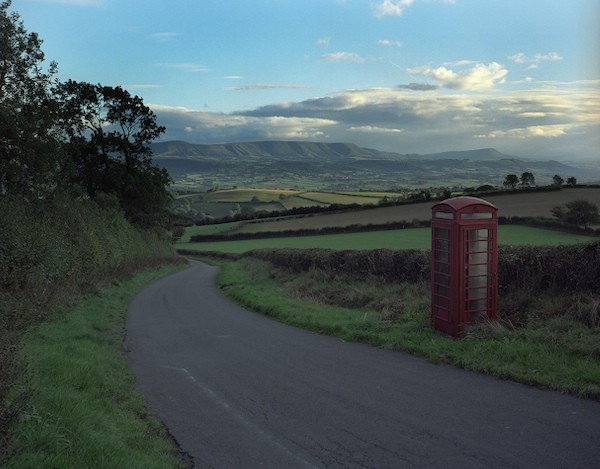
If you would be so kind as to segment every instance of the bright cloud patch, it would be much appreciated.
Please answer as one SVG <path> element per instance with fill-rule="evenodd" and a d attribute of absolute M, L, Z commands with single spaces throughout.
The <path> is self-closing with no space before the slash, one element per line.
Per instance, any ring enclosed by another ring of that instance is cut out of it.
<path fill-rule="evenodd" d="M 356 127 L 350 127 L 348 130 L 352 132 L 378 133 L 391 134 L 398 134 L 403 132 L 403 129 L 391 128 L 387 128 L 372 126 L 360 126 Z"/>
<path fill-rule="evenodd" d="M 511 138 L 524 139 L 537 137 L 548 138 L 553 138 L 563 136 L 571 126 L 569 125 L 548 125 L 544 126 L 531 126 L 523 128 L 515 128 L 507 130 L 496 130 L 484 135 L 476 135 L 475 138 L 485 138 L 489 139 L 504 138 Z"/>
<path fill-rule="evenodd" d="M 341 63 L 345 62 L 356 63 L 365 63 L 366 59 L 359 55 L 359 54 L 347 52 L 337 52 L 335 53 L 325 54 L 320 57 L 320 61 L 322 62 Z"/>
<path fill-rule="evenodd" d="M 548 61 L 552 62 L 562 60 L 562 57 L 556 52 L 552 52 L 545 54 L 536 54 L 533 56 L 528 56 L 521 52 L 520 52 L 509 57 L 509 59 L 516 63 L 529 65 L 527 69 L 533 69 L 537 68 L 543 62 Z"/>
<path fill-rule="evenodd" d="M 443 66 L 437 68 L 425 67 L 419 67 L 408 69 L 408 72 L 415 75 L 422 75 L 436 80 L 440 85 L 450 89 L 459 90 L 483 90 L 493 88 L 497 82 L 502 82 L 508 71 L 503 66 L 495 62 L 488 64 L 478 64 L 474 67 L 465 71 L 456 72 Z"/>
<path fill-rule="evenodd" d="M 405 9 L 413 4 L 415 0 L 385 0 L 377 2 L 373 6 L 373 12 L 376 17 L 380 18 L 386 16 L 401 16 Z"/>
<path fill-rule="evenodd" d="M 387 39 L 382 39 L 378 41 L 378 44 L 388 47 L 401 47 L 403 46 L 403 42 Z"/>

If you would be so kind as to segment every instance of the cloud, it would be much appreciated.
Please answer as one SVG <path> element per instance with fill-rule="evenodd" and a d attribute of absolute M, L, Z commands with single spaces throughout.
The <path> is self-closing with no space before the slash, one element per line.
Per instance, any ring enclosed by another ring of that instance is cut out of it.
<path fill-rule="evenodd" d="M 150 39 L 156 42 L 162 43 L 169 42 L 173 40 L 180 35 L 179 33 L 171 32 L 159 32 L 149 35 Z"/>
<path fill-rule="evenodd" d="M 478 148 L 485 144 L 491 145 L 508 154 L 559 159 L 567 157 L 597 157 L 600 131 L 600 109 L 595 82 L 574 89 L 573 85 L 499 92 L 464 93 L 432 90 L 426 93 L 415 93 L 410 87 L 420 89 L 421 84 L 409 84 L 404 87 L 349 90 L 304 100 L 275 103 L 253 109 L 227 113 L 215 113 L 178 107 L 150 106 L 158 116 L 159 124 L 167 127 L 165 139 L 181 139 L 197 143 L 210 143 L 260 140 L 265 139 L 287 139 L 352 142 L 362 146 L 403 153 L 430 153 L 451 149 Z"/>
<path fill-rule="evenodd" d="M 386 39 L 382 39 L 378 41 L 378 44 L 388 47 L 402 47 L 403 45 L 403 43 L 399 41 L 397 41 Z"/>
<path fill-rule="evenodd" d="M 428 66 L 411 68 L 407 70 L 410 74 L 421 75 L 435 79 L 441 86 L 455 90 L 484 90 L 493 88 L 497 82 L 501 82 L 509 72 L 501 65 L 495 62 L 488 64 L 478 64 L 466 71 L 456 72 L 443 66 L 434 69 Z"/>
<path fill-rule="evenodd" d="M 150 104 L 149 107 L 157 114 L 159 123 L 167 126 L 167 138 L 181 138 L 198 143 L 206 143 L 276 139 L 318 140 L 324 137 L 326 128 L 336 123 L 326 119 L 316 118 L 274 116 L 260 117 L 245 116 L 237 114 L 212 113 L 181 107 Z"/>
<path fill-rule="evenodd" d="M 227 75 L 229 76 L 225 76 L 224 79 L 229 80 L 238 80 L 243 79 L 243 77 L 238 75 Z"/>
<path fill-rule="evenodd" d="M 274 89 L 297 89 L 308 88 L 304 85 L 288 84 L 251 84 L 247 85 L 232 87 L 227 87 L 226 90 L 243 91 L 256 91 Z"/>
<path fill-rule="evenodd" d="M 183 71 L 189 73 L 201 73 L 210 72 L 211 70 L 207 67 L 201 64 L 193 63 L 158 63 L 156 65 L 162 68 L 166 68 L 178 70 Z"/>
<path fill-rule="evenodd" d="M 330 43 L 332 38 L 333 37 L 329 36 L 327 37 L 321 37 L 317 39 L 317 45 L 325 46 L 329 46 Z"/>
<path fill-rule="evenodd" d="M 495 139 L 500 138 L 509 138 L 524 139 L 541 137 L 542 138 L 555 138 L 565 135 L 566 133 L 572 126 L 567 124 L 556 124 L 558 125 L 532 126 L 521 128 L 516 128 L 505 130 L 498 130 L 492 131 L 487 134 L 479 135 L 475 135 L 475 138 Z"/>
<path fill-rule="evenodd" d="M 357 132 L 387 134 L 387 133 L 394 134 L 402 133 L 405 130 L 394 128 L 388 128 L 373 126 L 360 126 L 356 127 L 352 127 L 348 128 L 348 131 L 353 132 Z"/>
<path fill-rule="evenodd" d="M 367 60 L 358 54 L 349 52 L 337 52 L 321 55 L 320 60 L 321 62 L 338 63 L 365 63 Z"/>
<path fill-rule="evenodd" d="M 548 61 L 550 62 L 559 61 L 563 59 L 557 52 L 550 52 L 546 54 L 542 54 L 538 53 L 533 56 L 528 56 L 521 52 L 508 57 L 512 61 L 519 64 L 529 65 L 527 69 L 536 69 L 543 62 Z"/>
<path fill-rule="evenodd" d="M 399 85 L 398 88 L 411 90 L 414 91 L 431 91 L 435 90 L 439 88 L 439 87 L 440 86 L 423 83 L 408 83 L 410 84 Z"/>
<path fill-rule="evenodd" d="M 401 16 L 406 8 L 410 6 L 414 3 L 414 0 L 382 0 L 384 1 L 379 1 L 372 5 L 373 14 L 377 17 L 380 18 L 387 16 Z"/>

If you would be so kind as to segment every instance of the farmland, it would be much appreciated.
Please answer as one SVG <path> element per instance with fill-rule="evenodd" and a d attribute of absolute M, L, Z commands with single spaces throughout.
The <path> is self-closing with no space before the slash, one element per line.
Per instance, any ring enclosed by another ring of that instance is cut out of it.
<path fill-rule="evenodd" d="M 235 253 L 241 253 L 256 249 L 267 248 L 296 248 L 301 249 L 324 248 L 343 250 L 367 250 L 384 248 L 391 249 L 428 249 L 431 242 L 430 228 L 413 228 L 415 229 L 388 230 L 342 234 L 288 237 L 261 239 L 194 243 L 182 242 L 177 245 L 178 249 Z M 548 246 L 592 241 L 598 239 L 588 236 L 571 234 L 543 229 L 512 225 L 500 225 L 499 230 L 499 243 L 510 245 L 527 245 Z"/>
<path fill-rule="evenodd" d="M 367 210 L 360 210 L 318 215 L 301 218 L 293 218 L 266 222 L 262 221 L 243 224 L 235 231 L 240 232 L 252 232 L 279 231 L 301 229 L 320 229 L 326 227 L 339 227 L 357 224 L 383 224 L 405 220 L 410 221 L 414 219 L 425 220 L 431 218 L 431 207 L 434 202 L 429 201 L 420 203 L 385 207 L 379 207 Z M 494 195 L 484 198 L 498 207 L 498 216 L 513 217 L 551 217 L 550 210 L 557 205 L 563 205 L 573 200 L 584 199 L 600 206 L 600 188 L 574 188 L 557 191 L 517 193 Z"/>
<path fill-rule="evenodd" d="M 232 188 L 199 193 L 200 192 L 185 193 L 175 196 L 174 207 L 175 212 L 189 216 L 195 219 L 220 218 L 242 212 L 246 213 L 280 211 L 306 207 L 325 207 L 333 204 L 344 205 L 358 204 L 363 205 L 377 205 L 381 200 L 403 197 L 401 194 L 392 192 L 331 192 L 305 191 L 281 189 L 242 189 Z"/>

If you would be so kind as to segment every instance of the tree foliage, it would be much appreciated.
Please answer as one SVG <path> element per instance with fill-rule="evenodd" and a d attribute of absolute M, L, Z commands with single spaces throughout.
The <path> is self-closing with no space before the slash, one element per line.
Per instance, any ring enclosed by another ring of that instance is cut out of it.
<path fill-rule="evenodd" d="M 522 186 L 531 187 L 535 185 L 535 180 L 534 176 L 532 172 L 523 172 L 520 179 L 520 182 Z"/>
<path fill-rule="evenodd" d="M 10 0 L 0 2 L 0 195 L 13 194 L 17 193 L 22 195 L 46 193 L 54 186 L 53 176 L 59 157 L 53 133 L 55 105 L 52 97 L 53 77 L 56 71 L 56 66 L 53 62 L 45 72 L 42 67 L 44 55 L 41 49 L 42 42 L 36 34 L 27 32 L 17 13 L 9 13 Z"/>
<path fill-rule="evenodd" d="M 18 196 L 29 198 L 49 197 L 58 190 L 72 192 L 74 188 L 94 200 L 104 194 L 116 197 L 129 220 L 137 224 L 148 226 L 164 223 L 170 198 L 167 188 L 171 181 L 167 171 L 153 165 L 149 145 L 166 130 L 156 123 L 156 117 L 139 97 L 131 95 L 121 87 L 111 87 L 71 81 L 61 83 L 54 78 L 57 67 L 53 62 L 45 72 L 43 68 L 44 56 L 41 47 L 42 42 L 36 34 L 27 32 L 18 14 L 9 12 L 11 0 L 3 0 L 0 4 L 0 196 Z"/>
<path fill-rule="evenodd" d="M 565 209 L 561 206 L 556 206 L 551 209 L 552 215 L 564 223 L 577 226 L 583 226 L 586 230 L 589 225 L 600 222 L 600 216 L 598 208 L 596 205 L 586 200 L 578 199 L 565 204 Z"/>
<path fill-rule="evenodd" d="M 557 174 L 553 176 L 553 186 L 558 187 L 562 187 L 563 183 L 564 185 L 564 179 L 559 175 Z"/>
<path fill-rule="evenodd" d="M 519 179 L 517 175 L 513 174 L 509 174 L 505 177 L 505 181 L 503 183 L 504 187 L 510 188 L 513 189 L 515 188 L 519 181 Z"/>
<path fill-rule="evenodd" d="M 92 199 L 103 193 L 116 195 L 127 217 L 138 224 L 149 225 L 160 222 L 170 197 L 166 189 L 171 180 L 166 170 L 153 166 L 149 144 L 164 132 L 164 127 L 157 125 L 154 113 L 136 96 L 132 96 L 120 87 L 111 87 L 78 82 L 71 80 L 59 86 L 60 120 L 74 171 L 71 176 Z"/>

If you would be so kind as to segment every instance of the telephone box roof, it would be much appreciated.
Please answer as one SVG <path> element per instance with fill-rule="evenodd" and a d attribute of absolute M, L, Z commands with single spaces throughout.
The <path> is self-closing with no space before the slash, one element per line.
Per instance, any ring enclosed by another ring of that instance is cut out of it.
<path fill-rule="evenodd" d="M 456 212 L 463 211 L 470 207 L 475 211 L 482 208 L 486 211 L 498 211 L 497 207 L 485 200 L 477 197 L 467 196 L 461 196 L 459 197 L 449 198 L 432 206 L 432 210 L 435 210 L 444 206 L 451 208 L 451 211 Z"/>

